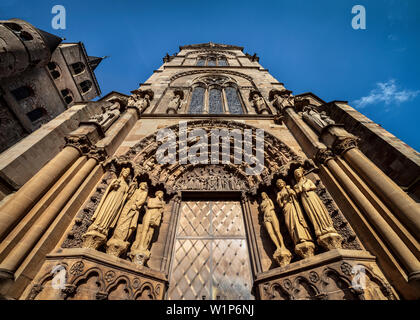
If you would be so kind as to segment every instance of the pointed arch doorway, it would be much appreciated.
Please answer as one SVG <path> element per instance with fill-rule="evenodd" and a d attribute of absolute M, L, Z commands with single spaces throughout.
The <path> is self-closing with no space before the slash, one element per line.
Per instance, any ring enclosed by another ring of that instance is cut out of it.
<path fill-rule="evenodd" d="M 184 193 L 179 208 L 169 276 L 169 286 L 166 299 L 173 300 L 224 300 L 228 299 L 245 300 L 255 299 L 251 292 L 253 283 L 242 205 L 239 197 L 225 196 L 219 192 L 206 192 L 205 197 L 200 193 L 194 196 Z"/>

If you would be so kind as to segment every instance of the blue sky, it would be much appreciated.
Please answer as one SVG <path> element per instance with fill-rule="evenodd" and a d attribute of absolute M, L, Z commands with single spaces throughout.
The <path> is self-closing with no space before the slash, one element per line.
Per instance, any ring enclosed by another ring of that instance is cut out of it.
<path fill-rule="evenodd" d="M 110 1 L 88 0 L 82 1 L 44 0 L 32 1 L 2 0 L 0 4 L 0 19 L 21 18 L 46 31 L 65 37 L 68 42 L 83 41 L 90 55 L 109 56 L 97 69 L 96 73 L 103 95 L 113 90 L 127 94 L 150 76 L 162 63 L 163 55 L 177 52 L 180 45 L 209 42 L 233 44 L 243 46 L 245 52 L 256 53 L 260 56 L 260 62 L 276 78 L 296 94 L 311 91 L 326 101 L 337 100 L 347 100 L 354 107 L 414 148 L 420 151 L 420 141 L 418 132 L 420 95 L 420 40 L 420 1 L 414 0 L 362 0 L 272 1 L 192 0 L 167 1 Z M 351 26 L 352 17 L 351 8 L 358 4 L 366 7 L 366 30 L 354 30 Z M 63 5 L 66 9 L 67 18 L 65 30 L 53 30 L 51 8 L 57 4 Z"/>

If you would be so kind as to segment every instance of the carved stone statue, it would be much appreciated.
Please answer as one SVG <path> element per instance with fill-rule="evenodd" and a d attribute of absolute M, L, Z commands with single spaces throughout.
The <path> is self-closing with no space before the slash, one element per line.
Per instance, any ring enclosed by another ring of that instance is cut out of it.
<path fill-rule="evenodd" d="M 112 238 L 107 243 L 107 253 L 116 256 L 121 256 L 128 248 L 129 244 L 128 239 L 137 227 L 139 213 L 145 202 L 148 194 L 147 182 L 141 182 L 138 189 L 136 189 L 136 183 L 131 184 L 127 199 L 117 222 Z"/>
<path fill-rule="evenodd" d="M 262 198 L 262 202 L 260 203 L 260 207 L 263 214 L 264 224 L 269 235 L 276 247 L 276 250 L 273 256 L 275 260 L 280 266 L 284 266 L 289 264 L 292 256 L 289 250 L 285 247 L 284 243 L 283 238 L 280 232 L 279 222 L 275 213 L 274 205 L 272 201 L 265 192 L 261 193 Z"/>
<path fill-rule="evenodd" d="M 318 244 L 329 250 L 336 248 L 341 248 L 341 243 L 342 239 L 333 226 L 333 224 L 328 212 L 321 200 L 315 192 L 316 188 L 315 184 L 304 176 L 302 168 L 299 168 L 294 171 L 294 175 L 297 183 L 294 187 L 296 192 L 300 197 L 304 208 L 313 225 L 317 239 Z"/>
<path fill-rule="evenodd" d="M 86 233 L 82 236 L 83 240 L 83 247 L 97 249 L 106 242 L 109 230 L 114 227 L 122 209 L 124 203 L 128 194 L 128 190 L 129 188 L 127 182 L 130 172 L 130 168 L 122 168 L 119 178 L 112 180 L 112 181 L 106 190 L 94 214 L 91 219 L 92 223 L 89 227 Z"/>
<path fill-rule="evenodd" d="M 254 93 L 252 97 L 252 102 L 258 114 L 269 114 L 269 111 L 264 100 L 259 94 L 255 93 Z"/>
<path fill-rule="evenodd" d="M 296 195 L 295 191 L 282 180 L 278 178 L 276 184 L 280 191 L 277 194 L 277 202 L 282 209 L 285 216 L 285 222 L 295 246 L 295 251 L 300 257 L 305 258 L 313 256 L 315 247 L 312 241 L 308 226 L 306 222 Z"/>
<path fill-rule="evenodd" d="M 169 102 L 168 107 L 166 112 L 169 114 L 175 114 L 177 113 L 179 108 L 181 104 L 181 101 L 182 99 L 180 94 L 175 94 L 171 101 Z"/>
<path fill-rule="evenodd" d="M 102 107 L 102 113 L 93 116 L 89 118 L 88 122 L 93 122 L 99 125 L 103 131 L 104 132 L 110 127 L 115 120 L 117 120 L 120 115 L 120 105 L 117 101 L 109 106 L 105 107 Z"/>
<path fill-rule="evenodd" d="M 306 106 L 303 110 L 302 117 L 306 123 L 307 122 L 313 129 L 319 133 L 320 133 L 322 129 L 328 125 L 336 123 L 326 115 L 325 111 L 319 112 L 312 106 Z"/>
<path fill-rule="evenodd" d="M 127 107 L 135 107 L 141 113 L 150 105 L 150 101 L 151 99 L 150 95 L 146 93 L 143 97 L 141 95 L 137 93 L 133 93 L 129 98 L 127 102 Z"/>
<path fill-rule="evenodd" d="M 150 105 L 150 98 L 149 94 L 145 94 L 144 97 L 139 97 L 136 102 L 135 105 L 141 113 Z"/>
<path fill-rule="evenodd" d="M 288 92 L 282 93 L 278 93 L 274 94 L 273 106 L 276 108 L 279 113 L 282 113 L 285 107 L 293 106 L 293 97 Z"/>
<path fill-rule="evenodd" d="M 155 194 L 156 198 L 149 198 L 147 202 L 146 212 L 143 218 L 142 224 L 138 226 L 137 231 L 136 237 L 135 241 L 132 246 L 129 255 L 134 263 L 141 265 L 144 265 L 146 261 L 150 258 L 150 253 L 149 248 L 155 229 L 159 228 L 165 204 L 163 197 L 164 193 L 161 191 L 157 191 Z"/>

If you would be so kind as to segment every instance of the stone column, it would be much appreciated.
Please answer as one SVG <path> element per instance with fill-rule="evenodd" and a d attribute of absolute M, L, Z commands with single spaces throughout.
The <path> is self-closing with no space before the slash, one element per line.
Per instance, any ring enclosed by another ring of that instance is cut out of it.
<path fill-rule="evenodd" d="M 97 164 L 97 160 L 93 158 L 87 159 L 87 157 L 83 156 L 84 160 L 86 161 L 82 168 L 79 170 L 48 207 L 37 221 L 28 230 L 24 236 L 15 247 L 13 251 L 4 259 L 0 265 L 0 278 L 13 278 L 14 274 L 22 260 L 23 260 L 40 238 L 49 226 L 86 178 Z"/>
<path fill-rule="evenodd" d="M 387 176 L 373 163 L 357 148 L 354 147 L 343 151 L 342 156 L 350 166 L 357 171 L 367 183 L 391 209 L 392 211 L 399 219 L 412 233 L 417 239 L 420 239 L 420 205 L 418 204 L 410 197 L 395 183 Z"/>
<path fill-rule="evenodd" d="M 362 210 L 374 228 L 377 229 L 391 250 L 404 266 L 408 274 L 408 280 L 420 280 L 420 263 L 418 260 L 379 213 L 353 182 L 345 173 L 332 157 L 328 157 L 324 162 L 346 191 Z"/>
<path fill-rule="evenodd" d="M 61 176 L 79 156 L 80 154 L 79 150 L 71 146 L 67 146 L 48 163 L 34 176 L 17 191 L 0 209 L 0 239 L 4 238 L 6 234 L 31 208 L 42 196 Z"/>

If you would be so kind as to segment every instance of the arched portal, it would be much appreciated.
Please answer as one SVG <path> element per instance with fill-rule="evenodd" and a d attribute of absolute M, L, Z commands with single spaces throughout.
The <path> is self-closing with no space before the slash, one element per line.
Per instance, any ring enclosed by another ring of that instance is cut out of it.
<path fill-rule="evenodd" d="M 257 262 L 248 238 L 253 229 L 251 220 L 246 208 L 246 194 L 255 195 L 259 189 L 271 185 L 274 178 L 278 176 L 286 177 L 291 169 L 305 164 L 302 158 L 278 139 L 269 133 L 264 133 L 263 142 L 263 168 L 256 174 L 249 174 L 244 157 L 238 153 L 238 148 L 245 150 L 244 144 L 235 144 L 235 138 L 247 131 L 253 137 L 247 142 L 253 145 L 247 150 L 256 153 L 256 142 L 257 128 L 239 122 L 219 120 L 200 120 L 188 122 L 184 134 L 180 130 L 182 125 L 175 125 L 163 129 L 172 131 L 174 135 L 172 143 L 176 145 L 175 151 L 176 156 L 171 163 L 160 163 L 157 159 L 158 150 L 166 141 L 160 141 L 158 132 L 146 137 L 133 147 L 123 156 L 111 159 L 105 166 L 130 164 L 139 180 L 146 181 L 154 188 L 165 190 L 168 200 L 176 195 L 179 199 L 171 221 L 168 243 L 170 247 L 167 258 L 169 262 L 167 270 L 169 277 L 168 299 L 254 299 L 252 293 L 254 269 Z M 213 156 L 212 146 L 217 145 L 218 151 L 219 163 L 182 163 L 182 139 L 186 133 L 186 153 L 190 151 L 198 141 L 188 136 L 195 130 L 200 130 L 210 144 L 214 130 L 225 130 L 230 134 L 224 139 L 225 147 L 222 140 L 205 148 Z M 229 161 L 222 162 L 223 157 L 227 152 Z"/>

